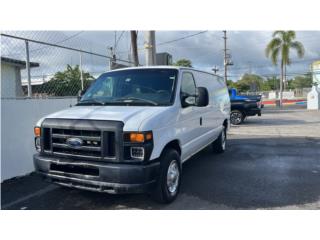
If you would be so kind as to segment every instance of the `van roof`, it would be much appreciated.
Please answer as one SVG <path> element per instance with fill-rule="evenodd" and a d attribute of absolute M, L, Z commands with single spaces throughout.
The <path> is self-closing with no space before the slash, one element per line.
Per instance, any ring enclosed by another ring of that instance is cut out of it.
<path fill-rule="evenodd" d="M 123 71 L 127 70 L 142 69 L 169 69 L 186 70 L 190 70 L 194 71 L 201 72 L 209 74 L 220 77 L 222 76 L 215 74 L 212 72 L 210 72 L 193 68 L 180 66 L 173 66 L 163 65 L 159 65 L 157 66 L 147 66 L 131 67 L 123 68 L 107 71 L 108 72 Z"/>

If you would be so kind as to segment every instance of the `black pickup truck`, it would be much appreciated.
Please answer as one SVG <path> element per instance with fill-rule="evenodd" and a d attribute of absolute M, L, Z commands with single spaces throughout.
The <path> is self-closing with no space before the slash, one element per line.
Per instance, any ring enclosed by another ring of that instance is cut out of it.
<path fill-rule="evenodd" d="M 261 95 L 252 96 L 236 95 L 236 90 L 234 89 L 229 89 L 229 92 L 231 104 L 231 109 L 230 120 L 231 124 L 236 125 L 242 124 L 244 120 L 249 116 L 254 116 L 256 115 L 261 116 L 261 108 L 263 108 L 262 100 Z"/>

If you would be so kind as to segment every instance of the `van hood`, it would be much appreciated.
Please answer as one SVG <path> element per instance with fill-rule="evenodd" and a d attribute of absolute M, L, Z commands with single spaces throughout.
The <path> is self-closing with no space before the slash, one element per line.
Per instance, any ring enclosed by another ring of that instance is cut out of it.
<path fill-rule="evenodd" d="M 161 107 L 129 106 L 75 106 L 52 114 L 51 114 L 39 121 L 37 125 L 40 126 L 43 119 L 47 118 L 70 119 L 75 119 L 98 120 L 107 120 L 120 121 L 124 123 L 124 131 L 138 131 L 140 126 L 142 122 L 152 116 L 165 111 L 169 107 Z"/>

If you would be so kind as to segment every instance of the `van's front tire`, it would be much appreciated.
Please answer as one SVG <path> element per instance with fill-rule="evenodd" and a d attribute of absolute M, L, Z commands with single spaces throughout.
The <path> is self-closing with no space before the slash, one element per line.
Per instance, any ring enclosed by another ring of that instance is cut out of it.
<path fill-rule="evenodd" d="M 219 136 L 212 144 L 212 146 L 214 153 L 220 153 L 218 154 L 225 152 L 226 148 L 227 135 L 226 134 L 226 129 L 224 126 L 223 129 Z"/>
<path fill-rule="evenodd" d="M 165 149 L 160 158 L 160 175 L 155 189 L 152 193 L 153 199 L 161 203 L 170 203 L 174 201 L 177 196 L 179 192 L 181 181 L 181 174 L 180 157 L 177 151 L 173 149 Z"/>

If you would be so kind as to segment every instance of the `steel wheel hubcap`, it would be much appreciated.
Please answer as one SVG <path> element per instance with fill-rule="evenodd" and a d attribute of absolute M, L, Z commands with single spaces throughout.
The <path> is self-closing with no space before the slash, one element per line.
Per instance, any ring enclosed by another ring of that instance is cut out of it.
<path fill-rule="evenodd" d="M 176 160 L 173 160 L 170 164 L 168 168 L 167 175 L 167 187 L 169 192 L 172 193 L 176 192 L 178 187 L 179 181 L 179 176 L 180 174 L 178 164 Z"/>
<path fill-rule="evenodd" d="M 241 122 L 241 114 L 239 113 L 232 113 L 231 116 L 232 123 L 237 123 L 237 124 Z"/>

